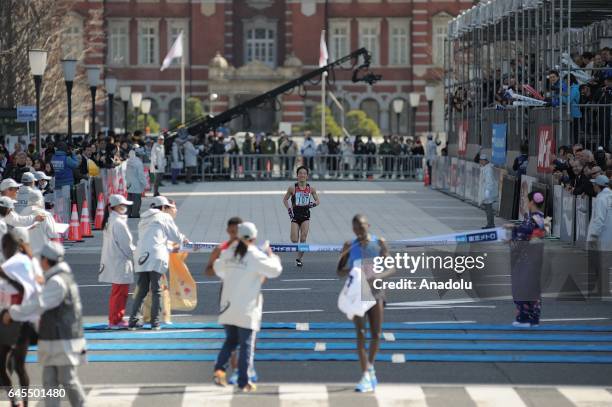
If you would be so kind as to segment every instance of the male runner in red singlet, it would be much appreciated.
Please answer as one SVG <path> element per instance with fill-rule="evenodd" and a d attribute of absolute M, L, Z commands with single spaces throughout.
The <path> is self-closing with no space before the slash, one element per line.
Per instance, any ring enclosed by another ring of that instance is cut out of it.
<path fill-rule="evenodd" d="M 299 166 L 296 171 L 298 182 L 289 187 L 283 199 L 283 203 L 287 209 L 291 220 L 291 231 L 290 238 L 293 243 L 302 243 L 306 242 L 309 230 L 310 216 L 310 209 L 320 205 L 320 200 L 318 195 L 314 188 L 307 183 L 309 172 L 308 168 L 304 166 Z M 302 267 L 303 252 L 298 252 L 298 256 L 296 260 L 296 266 Z M 291 199 L 291 207 L 289 204 L 289 199 Z"/>

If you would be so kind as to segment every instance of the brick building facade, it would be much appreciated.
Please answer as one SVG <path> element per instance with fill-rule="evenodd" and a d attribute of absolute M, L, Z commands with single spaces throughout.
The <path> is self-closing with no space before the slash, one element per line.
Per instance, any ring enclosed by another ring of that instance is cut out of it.
<path fill-rule="evenodd" d="M 397 119 L 392 107 L 393 100 L 400 98 L 406 101 L 400 120 L 399 133 L 406 134 L 410 131 L 408 93 L 414 91 L 423 93 L 416 121 L 417 132 L 427 131 L 428 111 L 424 90 L 426 85 L 436 85 L 438 90 L 434 105 L 434 131 L 443 132 L 443 45 L 448 20 L 473 4 L 472 0 L 323 0 L 90 0 L 77 2 L 73 12 L 68 18 L 63 55 L 84 55 L 83 66 L 103 66 L 103 75 L 118 78 L 118 86 L 128 85 L 153 100 L 151 113 L 165 128 L 170 118 L 180 118 L 180 70 L 177 63 L 160 73 L 161 62 L 181 29 L 185 32 L 186 68 L 186 93 L 203 101 L 205 112 L 219 112 L 318 67 L 320 31 L 326 27 L 330 62 L 364 45 L 373 55 L 372 70 L 384 79 L 373 86 L 351 83 L 351 71 L 336 70 L 335 81 L 329 88 L 347 109 L 361 109 L 378 122 L 382 132 L 397 132 Z M 251 116 L 251 129 L 266 130 L 281 121 L 299 123 L 308 120 L 320 98 L 320 86 L 306 86 L 306 99 L 296 94 L 283 96 L 280 110 L 264 106 Z M 122 123 L 122 108 L 117 104 L 115 123 Z M 234 129 L 244 128 L 248 124 L 238 119 L 231 124 Z M 208 96 L 215 92 L 220 96 L 211 106 Z M 104 112 L 103 91 L 99 111 Z"/>

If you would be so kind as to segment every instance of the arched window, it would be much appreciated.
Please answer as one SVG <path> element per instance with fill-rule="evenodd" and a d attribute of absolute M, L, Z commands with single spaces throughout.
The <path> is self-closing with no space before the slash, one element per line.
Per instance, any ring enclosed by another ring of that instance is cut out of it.
<path fill-rule="evenodd" d="M 62 56 L 66 59 L 80 59 L 83 49 L 83 39 L 84 35 L 83 30 L 83 20 L 78 16 L 71 13 L 68 17 L 61 35 L 62 39 Z"/>
<path fill-rule="evenodd" d="M 377 101 L 373 99 L 366 99 L 361 102 L 360 106 L 360 110 L 364 111 L 367 115 L 370 118 L 378 125 L 380 125 L 380 109 L 379 105 Z"/>

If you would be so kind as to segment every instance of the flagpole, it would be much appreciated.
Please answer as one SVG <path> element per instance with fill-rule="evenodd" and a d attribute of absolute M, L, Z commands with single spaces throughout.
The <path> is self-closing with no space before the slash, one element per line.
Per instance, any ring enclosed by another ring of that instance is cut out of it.
<path fill-rule="evenodd" d="M 181 122 L 184 126 L 185 122 L 185 67 L 184 52 L 182 52 L 181 59 Z"/>
<path fill-rule="evenodd" d="M 325 137 L 326 125 L 325 119 L 326 113 L 326 108 L 325 110 L 326 102 L 325 104 L 326 96 L 326 82 L 327 72 L 323 72 L 321 82 L 321 102 L 322 106 L 321 113 L 321 135 L 323 139 Z"/>

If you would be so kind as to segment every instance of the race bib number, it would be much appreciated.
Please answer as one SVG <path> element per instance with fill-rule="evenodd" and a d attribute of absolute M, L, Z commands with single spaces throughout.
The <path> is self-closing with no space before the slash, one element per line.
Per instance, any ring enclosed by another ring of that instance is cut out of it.
<path fill-rule="evenodd" d="M 310 203 L 310 193 L 308 192 L 301 191 L 297 191 L 295 195 L 295 198 L 296 206 L 308 206 Z"/>

